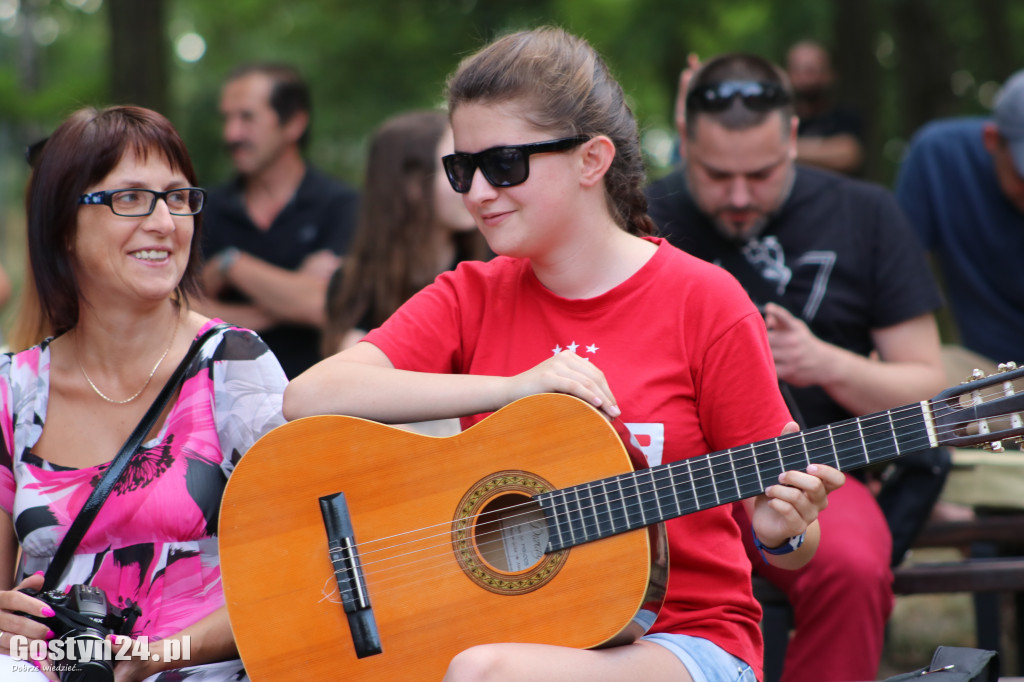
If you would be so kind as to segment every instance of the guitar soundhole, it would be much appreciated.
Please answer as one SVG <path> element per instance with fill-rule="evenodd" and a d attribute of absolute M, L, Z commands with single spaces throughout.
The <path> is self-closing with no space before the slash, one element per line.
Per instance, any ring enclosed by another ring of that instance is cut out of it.
<path fill-rule="evenodd" d="M 542 559 L 547 541 L 547 530 L 543 514 L 537 505 L 524 496 L 511 494 L 497 497 L 485 506 L 474 529 L 474 543 L 479 553 L 490 565 L 503 572 L 517 572 L 529 569 Z"/>
<path fill-rule="evenodd" d="M 568 549 L 545 555 L 544 550 L 548 542 L 546 521 L 540 506 L 532 500 L 533 496 L 551 489 L 550 484 L 536 476 L 520 471 L 505 471 L 488 476 L 473 486 L 460 503 L 453 523 L 452 540 L 458 562 L 468 577 L 483 588 L 496 593 L 512 595 L 530 592 L 546 584 L 563 565 Z"/>

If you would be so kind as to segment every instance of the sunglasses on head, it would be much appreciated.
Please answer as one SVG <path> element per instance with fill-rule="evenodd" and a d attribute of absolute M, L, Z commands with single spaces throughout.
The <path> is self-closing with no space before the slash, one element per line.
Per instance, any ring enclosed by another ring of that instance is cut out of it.
<path fill-rule="evenodd" d="M 780 84 L 758 81 L 730 80 L 697 86 L 687 95 L 687 105 L 697 111 L 714 112 L 724 111 L 731 105 L 733 100 L 738 97 L 747 108 L 756 112 L 764 112 L 784 106 L 790 102 L 790 97 Z"/>
<path fill-rule="evenodd" d="M 453 189 L 459 193 L 467 193 L 470 189 L 476 169 L 480 169 L 485 179 L 494 187 L 510 187 L 524 183 L 529 175 L 529 156 L 533 154 L 564 151 L 571 149 L 589 140 L 589 136 L 574 136 L 547 141 L 527 144 L 493 147 L 473 154 L 458 152 L 443 157 L 442 161 L 446 174 Z"/>

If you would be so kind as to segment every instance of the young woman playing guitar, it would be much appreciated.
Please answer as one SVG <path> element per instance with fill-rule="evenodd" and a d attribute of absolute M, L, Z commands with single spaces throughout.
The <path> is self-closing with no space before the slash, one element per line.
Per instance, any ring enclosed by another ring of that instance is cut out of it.
<path fill-rule="evenodd" d="M 463 61 L 449 83 L 449 106 L 456 152 L 444 158 L 445 171 L 497 257 L 488 263 L 466 262 L 423 290 L 357 345 L 318 364 L 294 380 L 285 392 L 287 418 L 333 413 L 399 423 L 459 416 L 465 428 L 520 397 L 545 392 L 569 393 L 597 407 L 608 417 L 639 467 L 670 462 L 771 437 L 793 426 L 780 396 L 762 319 L 741 288 L 722 270 L 690 257 L 654 236 L 643 193 L 644 175 L 636 122 L 602 59 L 586 42 L 557 29 L 543 28 L 502 37 Z M 761 678 L 760 608 L 751 593 L 750 566 L 728 504 L 668 521 L 670 568 L 667 599 L 649 634 L 631 644 L 592 650 L 540 644 L 487 644 L 466 649 L 452 660 L 445 679 L 684 680 L 752 680 Z M 804 471 L 787 471 L 762 495 L 745 500 L 767 562 L 795 569 L 811 558 L 818 541 L 817 515 L 844 477 L 836 468 L 813 464 Z"/>

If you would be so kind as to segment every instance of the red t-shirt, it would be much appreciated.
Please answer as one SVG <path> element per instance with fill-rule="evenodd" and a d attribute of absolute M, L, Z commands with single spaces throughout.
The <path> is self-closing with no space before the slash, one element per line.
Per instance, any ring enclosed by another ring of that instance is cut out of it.
<path fill-rule="evenodd" d="M 416 295 L 379 328 L 364 338 L 382 350 L 396 368 L 423 372 L 510 376 L 527 370 L 566 348 L 595 363 L 605 374 L 623 415 L 613 423 L 637 466 L 657 465 L 778 436 L 789 417 L 778 386 L 762 319 L 739 284 L 724 270 L 688 255 L 660 239 L 650 239 L 659 246 L 652 258 L 629 279 L 602 295 L 582 300 L 564 299 L 542 286 L 527 260 L 499 257 L 487 262 L 464 262 Z M 688 634 L 709 639 L 752 666 L 761 676 L 762 644 L 758 623 L 762 614 L 749 586 L 751 567 L 728 505 L 669 520 L 670 575 L 668 596 L 653 630 Z M 465 428 L 483 418 L 485 414 L 462 419 Z"/>

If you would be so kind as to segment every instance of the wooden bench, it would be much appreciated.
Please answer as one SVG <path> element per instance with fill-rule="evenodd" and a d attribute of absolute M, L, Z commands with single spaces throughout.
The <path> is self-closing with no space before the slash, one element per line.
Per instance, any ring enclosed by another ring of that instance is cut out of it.
<path fill-rule="evenodd" d="M 908 562 L 894 569 L 894 594 L 901 595 L 938 594 L 968 592 L 974 595 L 977 647 L 1001 651 L 999 593 L 1013 593 L 1017 633 L 1016 644 L 1019 668 L 1024 654 L 1024 553 L 1019 546 L 1024 544 L 1024 513 L 1013 513 L 979 517 L 970 521 L 932 523 L 925 527 L 915 542 L 917 548 L 959 547 L 968 553 L 960 561 L 926 562 Z M 764 682 L 775 682 L 780 679 L 785 652 L 793 622 L 791 609 L 783 593 L 765 580 L 756 576 L 753 580 L 754 594 L 764 609 L 762 628 L 765 637 Z M 1016 550 L 1018 555 L 1006 555 Z"/>

